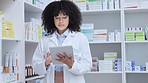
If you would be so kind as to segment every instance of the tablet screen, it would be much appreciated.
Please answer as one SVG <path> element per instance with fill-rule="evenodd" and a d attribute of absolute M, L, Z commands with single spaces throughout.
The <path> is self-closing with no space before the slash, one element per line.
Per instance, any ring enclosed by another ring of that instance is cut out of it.
<path fill-rule="evenodd" d="M 49 47 L 50 52 L 51 54 L 52 60 L 54 64 L 62 64 L 62 62 L 61 62 L 55 59 L 57 59 L 57 54 L 59 53 L 63 54 L 64 52 L 68 55 L 66 56 L 70 56 L 73 55 L 73 50 L 72 46 L 61 46 L 57 47 Z"/>

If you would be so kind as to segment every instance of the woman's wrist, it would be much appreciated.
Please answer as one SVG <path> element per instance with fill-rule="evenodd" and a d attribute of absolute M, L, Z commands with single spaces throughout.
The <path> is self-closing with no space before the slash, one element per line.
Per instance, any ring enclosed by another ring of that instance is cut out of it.
<path fill-rule="evenodd" d="M 46 70 L 49 68 L 50 64 L 49 63 L 46 67 Z"/>
<path fill-rule="evenodd" d="M 73 61 L 67 65 L 69 66 L 67 67 L 72 68 L 74 62 Z"/>
<path fill-rule="evenodd" d="M 51 64 L 49 62 L 48 64 L 45 60 L 45 65 L 46 67 Z"/>

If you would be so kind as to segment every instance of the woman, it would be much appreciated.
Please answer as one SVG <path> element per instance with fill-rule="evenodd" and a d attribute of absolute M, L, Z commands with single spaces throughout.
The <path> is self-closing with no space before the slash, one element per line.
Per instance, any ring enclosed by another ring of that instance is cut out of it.
<path fill-rule="evenodd" d="M 44 82 L 45 83 L 85 83 L 84 77 L 83 74 L 89 71 L 90 71 L 92 64 L 92 60 L 88 40 L 85 35 L 80 32 L 80 27 L 82 19 L 79 9 L 73 2 L 65 0 L 61 0 L 63 1 L 55 1 L 49 4 L 44 10 L 42 14 L 42 19 L 44 28 L 48 35 L 42 38 L 39 43 L 37 47 L 33 56 L 32 63 L 32 65 L 36 73 L 37 73 L 40 75 L 45 75 Z M 57 54 L 58 58 L 57 60 L 63 63 L 62 65 L 60 64 L 53 64 L 52 61 L 49 47 L 62 46 L 68 46 L 66 45 L 70 45 L 74 48 L 73 49 L 74 54 L 71 56 L 75 56 L 73 57 L 69 56 L 65 53 L 61 54 Z"/>

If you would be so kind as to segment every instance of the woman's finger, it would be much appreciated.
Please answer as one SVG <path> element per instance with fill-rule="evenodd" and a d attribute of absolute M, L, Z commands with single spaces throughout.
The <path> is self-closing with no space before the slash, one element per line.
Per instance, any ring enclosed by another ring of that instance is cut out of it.
<path fill-rule="evenodd" d="M 56 56 L 60 59 L 62 59 L 62 56 L 59 52 Z"/>

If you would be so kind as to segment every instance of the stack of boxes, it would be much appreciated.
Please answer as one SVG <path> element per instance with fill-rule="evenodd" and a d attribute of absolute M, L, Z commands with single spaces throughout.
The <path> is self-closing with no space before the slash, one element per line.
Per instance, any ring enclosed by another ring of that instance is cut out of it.
<path fill-rule="evenodd" d="M 122 63 L 121 58 L 117 58 L 117 52 L 105 52 L 104 55 L 104 60 L 98 60 L 98 58 L 96 57 L 92 57 L 92 67 L 91 71 L 107 72 L 120 71 L 122 71 Z"/>
<path fill-rule="evenodd" d="M 144 66 L 135 66 L 135 71 L 145 71 L 145 70 Z"/>
<path fill-rule="evenodd" d="M 5 20 L 4 18 L 4 14 L 1 14 L 0 17 L 1 21 L 2 33 L 2 37 L 5 38 L 14 38 L 14 34 L 13 23 L 9 20 Z"/>
<path fill-rule="evenodd" d="M 129 31 L 125 33 L 126 39 L 126 41 L 134 41 L 135 40 L 135 36 L 134 32 L 129 32 Z"/>
<path fill-rule="evenodd" d="M 116 57 L 117 59 L 117 53 L 115 52 L 104 52 L 104 60 L 100 60 L 99 63 L 99 71 L 114 71 L 113 68 L 113 63 L 115 59 Z"/>
<path fill-rule="evenodd" d="M 81 11 L 92 10 L 107 10 L 110 9 L 108 10 L 119 9 L 120 7 L 120 0 L 72 0 L 80 9 Z"/>
<path fill-rule="evenodd" d="M 94 24 L 90 24 L 92 23 L 88 24 L 82 24 L 81 27 L 81 32 L 85 34 L 88 39 L 89 42 L 92 42 L 93 40 L 93 36 Z"/>
<path fill-rule="evenodd" d="M 109 72 L 116 71 L 122 71 L 122 63 L 121 58 L 117 58 L 117 52 L 105 52 L 104 55 L 104 60 L 99 60 L 99 64 L 98 68 L 99 66 L 99 71 L 104 71 L 102 72 L 107 71 L 111 71 Z"/>
<path fill-rule="evenodd" d="M 93 41 L 96 42 L 103 41 L 107 41 L 107 29 L 96 29 L 95 31 L 94 29 L 93 37 Z"/>
<path fill-rule="evenodd" d="M 32 4 L 39 8 L 44 9 L 45 7 L 45 2 L 44 4 L 45 0 L 26 0 L 24 1 L 30 4 Z M 48 2 L 49 2 L 50 1 L 48 1 Z M 46 0 L 46 1 L 47 1 L 47 0 Z"/>
<path fill-rule="evenodd" d="M 107 29 L 97 29 L 95 30 L 94 31 L 94 36 L 93 41 L 121 41 L 121 32 L 119 30 L 115 30 L 115 32 L 107 32 Z"/>
<path fill-rule="evenodd" d="M 109 32 L 108 35 L 108 41 L 114 41 L 115 39 L 115 35 L 114 37 L 115 33 L 113 32 Z"/>
<path fill-rule="evenodd" d="M 102 71 L 113 71 L 113 64 L 112 60 L 99 60 L 99 69 L 100 73 Z"/>
<path fill-rule="evenodd" d="M 102 0 L 87 0 L 88 10 L 102 10 Z"/>
<path fill-rule="evenodd" d="M 126 61 L 126 65 L 125 63 L 126 67 L 126 71 L 135 71 L 135 61 Z"/>
<path fill-rule="evenodd" d="M 141 29 L 143 28 L 138 27 L 136 28 L 126 28 L 125 37 L 126 35 L 126 41 L 141 41 L 145 40 L 145 35 L 143 30 Z"/>
<path fill-rule="evenodd" d="M 115 41 L 121 41 L 121 32 L 119 30 L 115 30 Z"/>
<path fill-rule="evenodd" d="M 0 74 L 1 72 L 0 76 L 0 80 L 3 80 L 1 81 L 0 82 L 7 83 L 14 82 L 18 80 L 19 80 L 19 69 L 18 62 L 19 64 L 18 59 L 17 53 L 13 52 L 6 52 L 5 57 L 5 62 L 4 60 L 5 64 L 3 68 L 3 65 L 0 70 Z"/>
<path fill-rule="evenodd" d="M 109 9 L 114 9 L 114 0 L 108 0 L 108 3 Z"/>
<path fill-rule="evenodd" d="M 108 41 L 121 41 L 121 32 L 118 30 L 113 31 L 115 32 L 107 32 L 107 29 L 94 29 L 94 24 L 92 23 L 85 23 L 87 24 L 82 24 L 81 27 L 81 32 L 85 34 L 89 41 L 90 42 L 100 42 L 104 41 L 102 42 L 107 41 L 108 38 Z M 139 39 L 139 34 L 138 37 Z"/>
<path fill-rule="evenodd" d="M 86 0 L 73 0 L 74 3 L 79 7 L 82 12 L 83 9 L 83 11 L 87 10 Z"/>
<path fill-rule="evenodd" d="M 97 57 L 92 57 L 92 66 L 91 71 L 98 71 L 98 61 L 99 61 Z"/>
<path fill-rule="evenodd" d="M 39 19 L 31 18 L 31 22 L 26 22 L 25 25 L 25 39 L 27 40 L 38 41 L 43 35 L 42 34 L 42 30 L 43 28 L 41 26 L 41 21 L 37 20 Z"/>
<path fill-rule="evenodd" d="M 108 35 L 108 41 L 121 41 L 121 32 L 118 30 L 113 31 L 115 32 L 109 32 Z"/>
<path fill-rule="evenodd" d="M 108 60 L 115 61 L 115 60 L 117 57 L 117 52 L 104 52 L 104 60 Z"/>
<path fill-rule="evenodd" d="M 122 62 L 121 58 L 116 58 L 114 62 L 114 71 L 122 71 Z"/>
<path fill-rule="evenodd" d="M 2 23 L 2 37 L 5 38 L 14 38 L 14 34 L 13 23 L 11 21 L 5 20 L 3 18 Z"/>
<path fill-rule="evenodd" d="M 126 65 L 126 71 L 146 71 L 147 70 L 147 66 L 148 66 L 146 61 L 145 66 L 140 65 L 140 66 L 135 65 L 135 61 L 126 61 L 125 67 Z"/>
<path fill-rule="evenodd" d="M 148 1 L 144 0 L 139 0 L 135 1 L 137 0 L 134 1 L 130 0 L 132 1 L 125 2 L 124 7 L 127 8 L 148 8 L 148 4 L 147 6 L 148 2 Z"/>
<path fill-rule="evenodd" d="M 145 36 L 143 31 L 141 32 L 136 32 L 136 41 L 141 41 L 145 40 Z"/>
<path fill-rule="evenodd" d="M 92 57 L 92 67 L 91 71 L 107 72 L 120 71 L 122 71 L 122 62 L 121 58 L 117 58 L 117 52 L 105 52 L 104 55 L 104 60 L 98 60 L 98 58 L 96 57 Z"/>
<path fill-rule="evenodd" d="M 14 32 L 13 25 L 12 21 L 8 20 L 7 21 L 4 17 L 5 14 L 1 12 L 3 11 L 0 11 L 0 29 L 1 27 L 0 31 L 2 34 L 0 36 L 3 38 L 14 38 Z"/>

